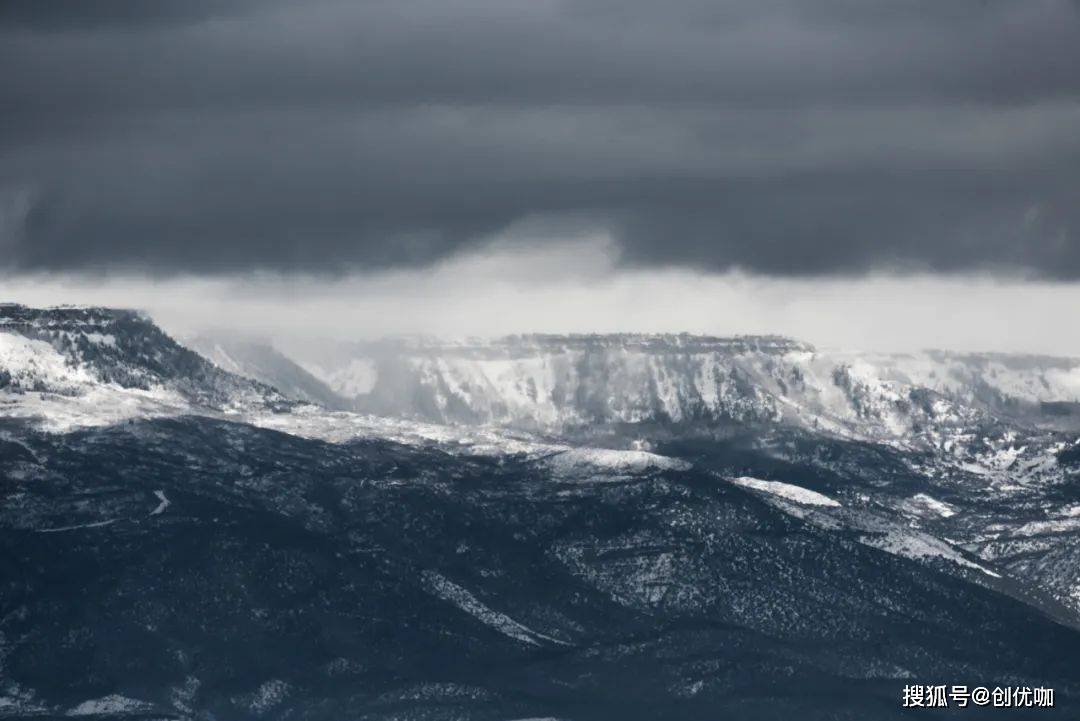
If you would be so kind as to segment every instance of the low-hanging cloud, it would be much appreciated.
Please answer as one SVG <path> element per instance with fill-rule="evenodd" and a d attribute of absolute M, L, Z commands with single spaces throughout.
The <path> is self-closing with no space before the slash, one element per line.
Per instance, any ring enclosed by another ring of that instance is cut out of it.
<path fill-rule="evenodd" d="M 158 274 L 277 271 L 325 274 L 429 266 L 499 238 L 526 244 L 549 242 L 517 231 L 524 221 L 589 228 L 613 236 L 623 265 L 745 271 L 779 276 L 857 274 L 881 269 L 936 273 L 983 271 L 1057 279 L 1080 279 L 1080 11 L 1073 0 L 907 0 L 739 0 L 654 3 L 599 0 L 363 2 L 202 0 L 194 3 L 32 3 L 12 0 L 0 14 L 0 207 L 14 208 L 0 225 L 1 267 L 13 272 L 143 270 Z"/>

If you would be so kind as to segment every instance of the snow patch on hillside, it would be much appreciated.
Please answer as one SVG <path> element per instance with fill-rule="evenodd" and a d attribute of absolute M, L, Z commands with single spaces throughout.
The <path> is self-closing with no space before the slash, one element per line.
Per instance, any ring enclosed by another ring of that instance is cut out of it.
<path fill-rule="evenodd" d="M 934 498 L 925 493 L 919 493 L 910 498 L 904 505 L 905 509 L 917 515 L 925 517 L 934 517 L 949 518 L 955 515 L 957 511 L 952 505 Z"/>
<path fill-rule="evenodd" d="M 249 705 L 249 710 L 257 716 L 261 716 L 278 706 L 287 698 L 291 690 L 290 684 L 278 679 L 272 679 L 262 684 L 254 694 Z"/>
<path fill-rule="evenodd" d="M 881 534 L 866 535 L 860 538 L 861 542 L 867 545 L 887 552 L 891 554 L 916 560 L 940 558 L 962 566 L 977 570 L 995 578 L 1001 578 L 1001 575 L 964 557 L 958 550 L 941 540 L 925 534 L 909 532 L 893 529 Z"/>
<path fill-rule="evenodd" d="M 314 406 L 303 406 L 292 409 L 290 413 L 256 413 L 244 415 L 243 420 L 254 425 L 300 436 L 338 443 L 367 438 L 385 439 L 412 445 L 437 445 L 449 452 L 491 457 L 512 456 L 544 463 L 559 475 L 576 476 L 597 471 L 631 473 L 654 471 L 686 470 L 692 466 L 688 462 L 641 450 L 631 450 L 579 447 L 541 440 L 528 433 L 490 426 L 457 426 L 426 423 L 347 412 L 328 412 Z"/>
<path fill-rule="evenodd" d="M 562 645 L 570 645 L 565 642 L 532 630 L 503 613 L 493 610 L 481 602 L 469 591 L 434 571 L 424 571 L 421 576 L 426 590 L 439 598 L 452 604 L 503 634 L 528 645 L 541 646 L 540 640 Z"/>
<path fill-rule="evenodd" d="M 825 495 L 796 485 L 775 481 L 768 481 L 745 476 L 729 479 L 733 484 L 774 495 L 805 505 L 825 507 L 841 507 L 839 502 Z"/>
<path fill-rule="evenodd" d="M 66 433 L 77 429 L 113 425 L 135 419 L 176 416 L 194 412 L 192 406 L 177 392 L 158 387 L 150 389 L 124 388 L 115 385 L 98 383 L 79 387 L 79 395 L 63 395 L 51 392 L 15 393 L 0 391 L 0 416 L 28 420 L 44 431 L 52 433 Z"/>
<path fill-rule="evenodd" d="M 146 713 L 154 710 L 154 706 L 146 702 L 115 694 L 96 699 L 85 701 L 68 710 L 65 715 L 74 717 L 85 716 L 130 715 Z"/>
<path fill-rule="evenodd" d="M 0 374 L 5 374 L 8 379 L 6 383 L 0 383 L 0 389 L 6 385 L 17 390 L 30 391 L 48 390 L 60 393 L 78 393 L 95 383 L 95 378 L 87 369 L 70 363 L 67 358 L 47 342 L 12 333 L 0 332 Z"/>
<path fill-rule="evenodd" d="M 151 511 L 149 515 L 156 516 L 161 514 L 171 505 L 171 501 L 168 499 L 163 490 L 155 490 L 154 495 L 158 498 L 159 502 L 157 506 Z"/>
<path fill-rule="evenodd" d="M 651 470 L 686 470 L 692 467 L 690 463 L 677 459 L 637 450 L 618 450 L 595 448 L 571 448 L 558 453 L 549 459 L 549 464 L 557 471 L 571 471 L 585 469 L 601 469 L 609 471 L 640 472 Z"/>

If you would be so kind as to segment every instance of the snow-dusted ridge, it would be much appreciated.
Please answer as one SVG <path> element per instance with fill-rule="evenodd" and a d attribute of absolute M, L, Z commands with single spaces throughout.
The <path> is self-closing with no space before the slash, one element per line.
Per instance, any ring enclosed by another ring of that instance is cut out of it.
<path fill-rule="evenodd" d="M 970 426 L 999 416 L 1030 424 L 1080 426 L 1080 361 L 1071 359 L 930 352 L 891 355 L 825 351 L 799 341 L 775 336 L 725 338 L 669 334 L 617 334 L 609 335 L 535 335 L 452 343 L 421 339 L 345 345 L 336 352 L 301 361 L 339 395 L 351 399 L 354 408 L 371 413 L 439 422 L 504 425 L 549 431 L 609 424 L 665 423 L 686 426 L 757 423 L 783 423 L 852 438 L 904 442 L 920 434 L 926 443 L 945 443 L 953 428 Z"/>
<path fill-rule="evenodd" d="M 963 388 L 986 389 L 960 371 L 974 368 L 945 353 L 880 357 L 822 353 L 806 344 L 778 337 L 715 338 L 684 335 L 520 336 L 493 341 L 446 344 L 428 339 L 367 345 L 373 359 L 350 357 L 345 365 L 377 374 L 371 391 L 353 411 L 329 409 L 310 400 L 327 389 L 302 368 L 264 344 L 212 345 L 217 365 L 175 342 L 144 316 L 131 311 L 91 308 L 35 309 L 5 304 L 0 307 L 0 416 L 32 420 L 42 429 L 57 432 L 148 417 L 201 415 L 238 421 L 334 443 L 364 437 L 437 445 L 459 452 L 489 455 L 521 455 L 541 460 L 562 476 L 584 479 L 686 469 L 686 462 L 641 450 L 582 448 L 562 431 L 606 425 L 677 423 L 692 429 L 717 424 L 791 425 L 819 435 L 861 439 L 930 453 L 936 467 L 984 478 L 1007 494 L 1022 488 L 1025 478 L 1053 473 L 1063 441 L 1036 439 L 995 422 L 989 405 L 965 401 Z M 978 361 L 1012 367 L 1009 389 L 1028 387 L 1014 378 L 1026 368 L 1071 375 L 1070 360 L 990 357 Z M 948 518 L 954 509 L 928 496 L 911 498 L 905 511 L 927 518 Z M 258 379 L 276 374 L 292 392 L 292 400 Z M 943 363 L 961 366 L 940 376 Z"/>
<path fill-rule="evenodd" d="M 763 480 L 750 477 L 738 477 L 730 479 L 733 484 L 758 491 L 774 495 L 803 505 L 827 507 L 840 507 L 841 503 L 823 494 L 792 484 L 776 481 Z"/>
<path fill-rule="evenodd" d="M 347 410 L 350 404 L 345 398 L 337 394 L 317 377 L 276 349 L 268 341 L 244 339 L 222 333 L 210 335 L 199 335 L 181 339 L 183 344 L 195 351 L 222 370 L 234 375 L 250 379 L 274 388 L 293 401 L 316 404 L 332 410 Z"/>
<path fill-rule="evenodd" d="M 66 711 L 65 715 L 71 717 L 100 717 L 104 716 L 121 717 L 128 715 L 140 715 L 155 711 L 155 707 L 151 704 L 117 694 L 113 694 L 105 697 L 85 701 Z"/>
<path fill-rule="evenodd" d="M 35 419 L 48 430 L 62 431 L 77 427 L 111 424 L 138 417 L 195 413 L 230 413 L 245 409 L 282 406 L 287 399 L 269 386 L 221 370 L 195 352 L 178 344 L 145 316 L 134 311 L 79 307 L 35 308 L 9 304 L 0 306 L 0 415 Z"/>
<path fill-rule="evenodd" d="M 59 344 L 9 331 L 16 324 L 9 320 L 8 330 L 0 331 L 0 370 L 9 379 L 0 390 L 0 416 L 30 420 L 45 431 L 64 433 L 78 428 L 111 425 L 138 418 L 196 415 L 239 421 L 299 436 L 335 442 L 366 438 L 389 439 L 411 444 L 437 444 L 459 452 L 486 455 L 521 455 L 542 460 L 564 476 L 579 476 L 614 471 L 633 472 L 687 467 L 684 462 L 637 450 L 588 449 L 537 440 L 529 434 L 493 427 L 450 426 L 326 409 L 310 403 L 269 404 L 279 398 L 272 389 L 236 377 L 197 358 L 195 367 L 213 382 L 207 389 L 191 388 L 191 378 L 180 376 L 178 384 L 162 373 L 144 388 L 102 379 L 101 366 L 84 352 L 82 323 L 64 323 L 67 313 L 52 319 L 46 312 L 44 317 L 29 315 L 35 320 L 27 326 L 36 334 L 41 327 L 53 329 L 44 337 L 65 339 Z M 180 348 L 151 325 L 147 332 L 150 340 L 160 343 L 168 351 Z M 109 313 L 79 310 L 94 319 L 86 325 L 94 329 L 111 322 Z M 107 368 L 141 368 L 137 359 L 110 358 Z M 119 316 L 150 324 L 140 317 L 123 313 Z M 221 395 L 216 390 L 222 386 L 237 392 Z M 169 503 L 161 498 L 157 513 L 165 510 Z M 108 344 L 110 351 L 116 349 L 116 342 Z"/>
<path fill-rule="evenodd" d="M 947 449 L 956 436 L 1003 413 L 1038 414 L 1044 404 L 1059 404 L 1036 420 L 1068 423 L 1070 403 L 1080 404 L 1080 361 L 1019 356 L 962 355 L 937 352 L 897 355 L 822 352 L 800 341 L 774 336 L 724 338 L 683 334 L 537 335 L 449 343 L 426 339 L 403 339 L 348 346 L 338 356 L 294 362 L 266 344 L 201 337 L 191 341 L 214 362 L 176 343 L 144 316 L 132 311 L 72 307 L 39 309 L 0 304 L 0 390 L 78 397 L 107 385 L 118 402 L 101 402 L 106 423 L 124 418 L 127 412 L 103 410 L 111 406 L 146 406 L 130 413 L 232 411 L 293 400 L 341 410 L 441 424 L 492 425 L 555 433 L 605 424 L 787 424 L 850 438 L 928 445 Z M 78 416 L 81 409 L 39 408 L 53 417 Z"/>
<path fill-rule="evenodd" d="M 529 433 L 493 426 L 442 425 L 347 412 L 327 412 L 317 406 L 296 406 L 288 413 L 253 413 L 240 417 L 244 422 L 293 435 L 338 443 L 360 439 L 385 439 L 409 445 L 433 445 L 450 452 L 480 456 L 513 456 L 544 464 L 560 477 L 584 480 L 617 480 L 621 474 L 639 474 L 660 471 L 688 470 L 692 465 L 685 461 L 641 450 L 586 447 L 541 438 Z"/>
<path fill-rule="evenodd" d="M 920 530 L 908 527 L 898 521 L 861 508 L 848 509 L 840 502 L 824 494 L 790 483 L 746 477 L 727 478 L 732 484 L 759 492 L 772 505 L 791 515 L 801 518 L 823 529 L 830 530 L 848 529 L 858 532 L 857 538 L 860 543 L 894 555 L 922 562 L 945 562 L 965 569 L 976 570 L 994 579 L 1001 579 L 1002 575 L 982 564 L 969 559 L 951 543 Z M 955 515 L 945 513 L 947 505 L 924 495 L 919 501 L 944 517 Z"/>
<path fill-rule="evenodd" d="M 448 344 L 427 340 L 363 345 L 372 358 L 349 357 L 345 366 L 375 373 L 372 389 L 351 411 L 331 410 L 310 400 L 328 389 L 304 369 L 267 346 L 213 346 L 217 365 L 174 341 L 143 315 L 132 311 L 72 307 L 39 309 L 0 304 L 0 416 L 29 419 L 50 432 L 113 424 L 136 418 L 197 414 L 234 420 L 336 443 L 358 437 L 380 437 L 444 445 L 472 453 L 541 455 L 563 475 L 587 476 L 599 467 L 615 473 L 681 469 L 686 462 L 639 450 L 584 449 L 557 441 L 566 432 L 608 425 L 680 424 L 691 429 L 719 424 L 791 425 L 819 435 L 864 440 L 933 453 L 934 463 L 995 483 L 1005 494 L 1022 486 L 1023 479 L 1052 471 L 1064 441 L 1048 441 L 1014 425 L 997 426 L 992 406 L 977 401 L 989 382 L 975 371 L 988 368 L 1006 389 L 1017 392 L 1036 383 L 1055 397 L 1070 398 L 1072 375 L 1080 365 L 1063 359 L 978 357 L 976 363 L 938 352 L 900 357 L 823 353 L 806 344 L 774 336 L 729 338 L 670 335 L 517 336 L 493 341 Z M 946 517 L 953 510 L 929 497 L 912 499 L 907 506 L 915 515 Z M 292 399 L 258 379 L 276 373 L 291 390 Z M 1016 379 L 1027 372 L 1035 374 L 1030 384 Z"/>

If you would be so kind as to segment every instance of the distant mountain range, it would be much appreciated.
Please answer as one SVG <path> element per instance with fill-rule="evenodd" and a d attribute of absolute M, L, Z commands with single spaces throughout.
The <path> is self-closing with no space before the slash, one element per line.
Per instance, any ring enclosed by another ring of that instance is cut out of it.
<path fill-rule="evenodd" d="M 1080 705 L 1080 434 L 1075 426 L 1080 363 L 1067 359 L 931 352 L 908 355 L 833 353 L 779 337 L 715 338 L 681 335 L 522 336 L 483 342 L 404 340 L 342 345 L 318 356 L 290 359 L 266 343 L 205 335 L 179 344 L 140 313 L 97 308 L 0 307 L 0 718 L 263 719 L 772 719 L 901 718 L 900 689 L 909 683 L 1052 686 L 1062 714 Z"/>
<path fill-rule="evenodd" d="M 194 346 L 224 368 L 278 387 L 291 397 L 358 411 L 439 423 L 495 424 L 535 430 L 574 430 L 610 424 L 664 423 L 684 426 L 776 421 L 873 438 L 903 438 L 963 419 L 991 416 L 1030 427 L 1080 429 L 1080 359 L 1000 354 L 963 354 L 935 351 L 904 354 L 867 354 L 819 351 L 809 344 L 778 337 L 719 338 L 684 335 L 616 335 L 564 336 L 538 335 L 451 344 L 422 339 L 340 344 L 335 351 L 293 363 L 268 344 L 196 340 Z"/>
<path fill-rule="evenodd" d="M 1073 429 L 1080 425 L 1080 359 L 1000 354 L 960 354 L 938 351 L 893 355 L 822 352 L 808 344 L 776 336 L 724 338 L 683 335 L 536 335 L 449 344 L 427 338 L 345 344 L 314 359 L 292 360 L 267 342 L 226 335 L 191 337 L 178 344 L 137 312 L 94 308 L 35 309 L 0 304 L 0 330 L 8 340 L 0 377 L 10 389 L 62 390 L 92 380 L 125 388 L 173 390 L 195 404 L 214 406 L 231 403 L 297 401 L 321 406 L 438 423 L 495 424 L 533 430 L 581 430 L 609 424 L 716 425 L 761 422 L 792 424 L 872 438 L 909 438 L 931 429 L 991 417 L 1031 427 Z M 52 351 L 31 350 L 33 343 L 45 343 Z"/>

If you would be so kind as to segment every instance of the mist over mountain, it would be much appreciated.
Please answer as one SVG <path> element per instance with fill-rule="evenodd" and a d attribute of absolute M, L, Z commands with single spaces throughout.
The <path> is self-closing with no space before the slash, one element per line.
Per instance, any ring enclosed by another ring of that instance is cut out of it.
<path fill-rule="evenodd" d="M 1080 360 L 1016 354 L 965 354 L 936 351 L 896 354 L 820 351 L 805 342 L 775 336 L 723 338 L 672 334 L 616 334 L 612 335 L 534 335 L 452 343 L 422 338 L 348 344 L 320 353 L 308 367 L 330 387 L 363 411 L 439 422 L 504 424 L 533 429 L 580 429 L 610 424 L 718 425 L 753 421 L 784 423 L 858 434 L 865 437 L 906 437 L 977 414 L 1007 418 L 1026 426 L 1075 428 L 1080 421 Z"/>
<path fill-rule="evenodd" d="M 183 339 L 185 344 L 223 370 L 272 386 L 286 396 L 294 400 L 318 404 L 331 409 L 346 409 L 351 406 L 346 397 L 338 394 L 328 385 L 276 349 L 267 341 L 254 340 L 220 332 L 215 334 L 202 334 Z"/>
<path fill-rule="evenodd" d="M 0 712 L 11 718 L 332 719 L 501 719 L 900 718 L 900 690 L 909 683 L 1052 687 L 1057 708 L 1031 711 L 1066 718 L 1080 698 L 1080 436 L 1072 422 L 1080 363 L 1069 359 L 935 352 L 890 356 L 829 352 L 780 336 L 725 338 L 684 335 L 525 336 L 455 343 L 424 339 L 342 344 L 293 360 L 265 343 L 217 336 L 178 344 L 142 314 L 98 308 L 32 308 L 2 305 L 0 326 Z"/>

